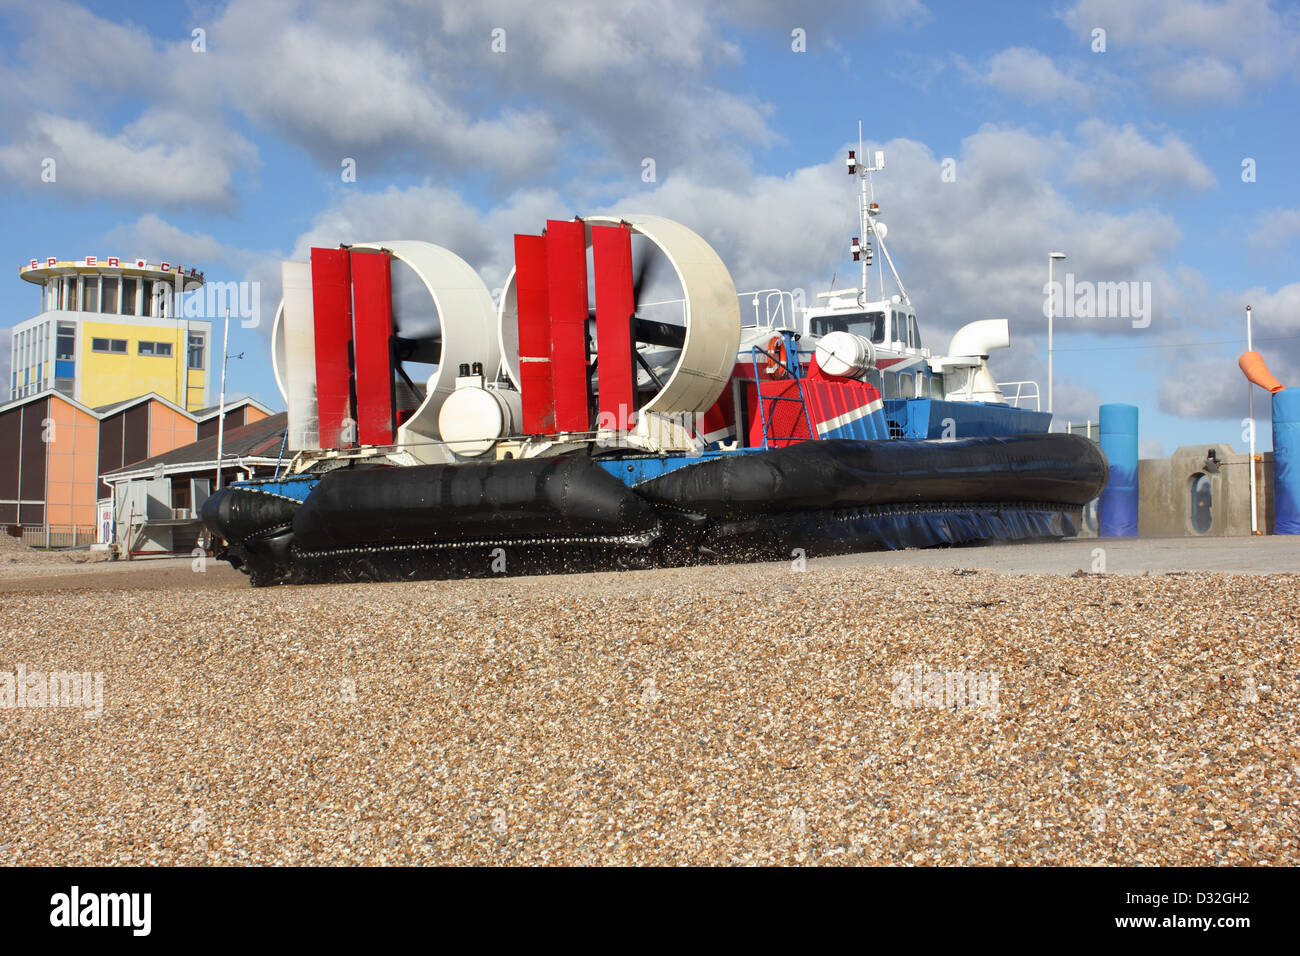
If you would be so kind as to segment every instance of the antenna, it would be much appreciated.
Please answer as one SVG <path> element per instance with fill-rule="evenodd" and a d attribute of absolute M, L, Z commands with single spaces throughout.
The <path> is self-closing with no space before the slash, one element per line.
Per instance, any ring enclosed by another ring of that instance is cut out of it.
<path fill-rule="evenodd" d="M 848 174 L 858 176 L 860 183 L 860 234 L 853 239 L 851 246 L 853 260 L 861 263 L 861 282 L 859 294 L 859 304 L 863 304 L 870 299 L 868 287 L 869 269 L 873 262 L 872 238 L 877 243 L 885 261 L 877 263 L 881 299 L 886 298 L 883 273 L 884 263 L 889 263 L 891 273 L 908 307 L 912 307 L 911 301 L 884 242 L 887 231 L 883 223 L 877 223 L 876 218 L 879 214 L 879 206 L 874 200 L 874 183 L 871 174 L 884 168 L 885 160 L 884 150 L 874 150 L 870 160 L 863 155 L 862 124 L 859 120 L 859 141 L 857 150 L 849 150 L 847 162 Z"/>
<path fill-rule="evenodd" d="M 873 250 L 870 239 L 875 238 L 884 254 L 888 256 L 883 243 L 884 231 L 877 229 L 873 218 L 879 214 L 879 208 L 874 199 L 874 184 L 871 174 L 884 168 L 884 150 L 875 150 L 870 160 L 863 154 L 862 123 L 859 119 L 859 140 L 857 150 L 850 150 L 847 163 L 849 175 L 858 175 L 860 183 L 859 209 L 860 215 L 860 236 L 854 238 L 851 248 L 854 261 L 861 262 L 861 277 L 859 303 L 865 303 L 869 298 L 869 269 L 873 262 Z M 878 263 L 880 294 L 884 299 L 883 263 Z M 891 269 L 897 281 L 897 274 L 891 264 Z"/>

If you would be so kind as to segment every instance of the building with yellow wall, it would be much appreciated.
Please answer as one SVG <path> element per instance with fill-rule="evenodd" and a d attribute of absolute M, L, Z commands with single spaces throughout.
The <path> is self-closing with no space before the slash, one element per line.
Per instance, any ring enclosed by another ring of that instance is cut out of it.
<path fill-rule="evenodd" d="M 193 292 L 203 286 L 204 276 L 192 268 L 138 259 L 88 256 L 80 260 L 34 259 L 20 269 L 20 277 L 40 286 L 41 312 L 12 329 L 11 380 L 7 397 L 11 402 L 53 389 L 89 408 L 99 408 L 153 393 L 190 412 L 207 407 L 213 347 L 211 321 L 187 317 L 177 307 L 182 292 Z"/>

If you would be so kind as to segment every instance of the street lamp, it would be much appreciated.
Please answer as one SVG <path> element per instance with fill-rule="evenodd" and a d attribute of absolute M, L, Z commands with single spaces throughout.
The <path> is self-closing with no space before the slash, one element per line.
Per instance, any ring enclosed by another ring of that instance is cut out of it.
<path fill-rule="evenodd" d="M 226 363 L 229 358 L 241 359 L 245 356 L 242 352 L 235 355 L 226 352 L 229 330 L 229 306 L 225 311 L 225 316 L 222 349 L 223 352 L 221 370 L 219 399 L 217 456 L 216 471 L 216 490 L 220 490 L 222 486 L 222 467 L 224 436 Z"/>
<path fill-rule="evenodd" d="M 1251 501 L 1250 515 L 1251 521 L 1251 535 L 1259 534 L 1258 525 L 1256 483 L 1255 424 L 1253 408 L 1254 387 L 1252 383 L 1248 382 L 1249 422 L 1248 428 L 1249 434 L 1249 490 Z M 1252 321 L 1252 309 L 1251 305 L 1245 305 L 1247 352 L 1253 351 Z"/>
<path fill-rule="evenodd" d="M 1053 332 L 1055 305 L 1055 288 L 1053 278 L 1053 267 L 1056 260 L 1066 260 L 1066 255 L 1061 252 L 1050 252 L 1049 257 L 1049 316 L 1048 339 L 1048 413 L 1054 412 L 1053 398 Z"/>

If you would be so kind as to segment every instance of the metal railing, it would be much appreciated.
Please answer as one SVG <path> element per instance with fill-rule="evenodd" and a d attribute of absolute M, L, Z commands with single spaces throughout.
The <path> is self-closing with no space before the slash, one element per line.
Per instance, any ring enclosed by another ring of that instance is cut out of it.
<path fill-rule="evenodd" d="M 997 383 L 998 389 L 1004 393 L 1005 401 L 1014 407 L 1019 408 L 1022 400 L 1028 402 L 1032 400 L 1035 411 L 1041 411 L 1041 401 L 1039 387 L 1036 381 L 1025 380 L 1027 381 L 1001 382 Z M 1006 390 L 1015 387 L 1015 393 L 1013 397 L 1006 397 Z M 1032 387 L 1032 393 L 1028 390 Z"/>
<path fill-rule="evenodd" d="M 738 293 L 737 298 L 740 304 L 742 328 L 769 328 L 800 332 L 798 309 L 793 291 L 772 288 Z M 686 301 L 681 297 L 636 303 L 639 311 L 671 306 L 678 308 L 684 322 Z M 752 321 L 747 317 L 751 308 L 753 317 Z"/>
<path fill-rule="evenodd" d="M 1099 427 L 1099 423 L 1093 422 L 1075 423 L 1071 422 L 1067 422 L 1065 430 L 1067 434 L 1076 434 L 1092 440 L 1099 441 L 1100 436 Z"/>
<path fill-rule="evenodd" d="M 746 303 L 752 307 L 754 319 L 752 327 L 781 329 L 798 332 L 795 301 L 792 291 L 773 288 L 737 293 L 742 306 L 742 327 L 751 327 L 749 321 L 743 317 Z"/>
<path fill-rule="evenodd" d="M 96 542 L 98 538 L 98 525 L 75 525 L 23 525 L 19 536 L 22 543 L 34 548 L 74 548 L 85 547 Z"/>

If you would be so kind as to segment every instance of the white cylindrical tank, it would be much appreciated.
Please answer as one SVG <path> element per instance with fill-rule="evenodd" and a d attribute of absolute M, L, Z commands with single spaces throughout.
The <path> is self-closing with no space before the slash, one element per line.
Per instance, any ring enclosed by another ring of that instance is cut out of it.
<path fill-rule="evenodd" d="M 515 390 L 472 385 L 456 388 L 442 403 L 438 418 L 438 426 L 442 439 L 453 453 L 459 456 L 475 457 L 486 453 L 502 438 L 518 434 L 522 415 L 520 394 Z"/>
<path fill-rule="evenodd" d="M 865 337 L 845 331 L 833 331 L 820 338 L 816 348 L 816 357 L 819 369 L 825 374 L 838 377 L 857 378 L 875 365 L 875 345 Z"/>

